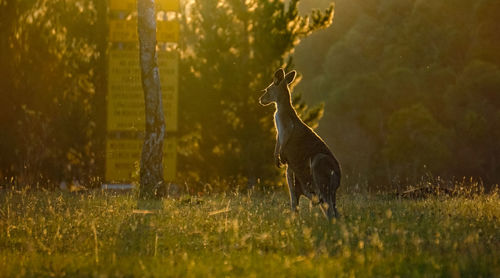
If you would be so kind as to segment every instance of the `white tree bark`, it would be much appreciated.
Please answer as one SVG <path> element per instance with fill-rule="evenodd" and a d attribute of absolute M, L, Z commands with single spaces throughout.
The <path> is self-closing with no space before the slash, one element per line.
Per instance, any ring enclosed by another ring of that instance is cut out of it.
<path fill-rule="evenodd" d="M 140 50 L 140 59 L 142 86 L 144 91 L 145 107 L 145 135 L 140 166 L 140 197 L 145 198 L 160 197 L 163 193 L 163 174 L 162 159 L 163 145 L 165 133 L 165 126 L 160 84 L 156 50 L 156 22 L 155 5 L 154 0 L 138 0 L 138 31 Z"/>

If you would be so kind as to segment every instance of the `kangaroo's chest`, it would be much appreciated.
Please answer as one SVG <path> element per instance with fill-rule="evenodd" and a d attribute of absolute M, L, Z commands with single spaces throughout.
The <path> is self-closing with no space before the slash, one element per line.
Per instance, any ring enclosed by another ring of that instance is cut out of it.
<path fill-rule="evenodd" d="M 279 113 L 275 113 L 274 118 L 276 128 L 278 135 L 278 140 L 280 145 L 283 144 L 286 135 L 285 132 L 285 128 L 286 130 L 285 124 L 283 120 L 283 117 L 280 117 Z"/>

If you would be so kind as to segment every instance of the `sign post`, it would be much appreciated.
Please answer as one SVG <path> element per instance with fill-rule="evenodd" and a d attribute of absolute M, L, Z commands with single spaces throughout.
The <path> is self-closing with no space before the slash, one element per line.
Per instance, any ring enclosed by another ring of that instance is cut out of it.
<path fill-rule="evenodd" d="M 106 159 L 105 182 L 109 184 L 130 184 L 138 178 L 140 160 L 145 128 L 145 111 L 144 94 L 141 84 L 141 74 L 139 62 L 139 57 L 137 27 L 137 19 L 128 16 L 125 20 L 123 14 L 136 11 L 136 0 L 109 0 L 110 11 L 122 15 L 117 18 L 110 18 L 109 38 L 110 46 L 108 54 L 107 118 Z M 163 172 L 165 181 L 170 182 L 174 181 L 176 176 L 176 137 L 168 136 L 177 131 L 178 79 L 178 52 L 174 50 L 167 50 L 163 49 L 158 52 L 158 64 L 162 94 L 162 99 L 167 135 L 164 142 L 163 151 Z M 159 20 L 157 24 L 157 43 L 177 44 L 179 36 L 179 24 L 177 20 L 165 21 Z M 157 0 L 156 11 L 161 10 L 167 12 L 179 12 L 179 0 Z"/>

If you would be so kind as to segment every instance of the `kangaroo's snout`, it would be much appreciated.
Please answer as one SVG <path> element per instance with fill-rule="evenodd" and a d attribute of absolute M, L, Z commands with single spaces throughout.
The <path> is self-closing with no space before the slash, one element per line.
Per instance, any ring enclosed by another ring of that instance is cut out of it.
<path fill-rule="evenodd" d="M 271 103 L 271 101 L 269 99 L 269 95 L 267 90 L 265 88 L 263 91 L 262 89 L 263 94 L 259 99 L 259 103 L 263 106 L 265 106 Z"/>

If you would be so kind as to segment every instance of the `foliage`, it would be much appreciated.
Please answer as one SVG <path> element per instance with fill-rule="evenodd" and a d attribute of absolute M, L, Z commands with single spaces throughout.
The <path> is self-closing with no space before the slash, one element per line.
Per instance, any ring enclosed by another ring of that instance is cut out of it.
<path fill-rule="evenodd" d="M 494 277 L 500 274 L 500 251 L 499 233 L 500 205 L 498 193 L 489 195 L 481 194 L 468 197 L 436 197 L 420 200 L 396 199 L 387 195 L 342 194 L 339 208 L 343 217 L 328 225 L 318 207 L 312 207 L 303 199 L 297 216 L 290 214 L 286 192 L 217 195 L 166 200 L 149 203 L 157 209 L 136 210 L 137 201 L 133 196 L 96 192 L 86 192 L 79 194 L 45 191 L 25 191 L 1 190 L 0 197 L 0 269 L 5 277 L 20 276 L 142 276 L 155 277 L 286 276 L 318 277 L 385 276 L 415 277 L 430 276 L 471 276 Z"/>
<path fill-rule="evenodd" d="M 102 83 L 103 78 L 102 49 L 103 35 L 107 34 L 103 24 L 103 1 L 80 0 L 64 1 L 55 0 L 51 1 L 0 1 L 0 34 L 3 39 L 0 42 L 0 60 L 2 64 L 0 73 L 0 178 L 16 177 L 18 183 L 35 186 L 62 180 L 83 179 L 87 182 L 99 173 L 96 166 L 97 151 L 102 145 L 97 135 L 99 128 L 96 124 L 101 113 L 103 96 Z"/>
<path fill-rule="evenodd" d="M 213 180 L 222 177 L 229 180 L 242 178 L 252 185 L 260 178 L 270 181 L 276 180 L 277 172 L 273 166 L 274 135 L 271 109 L 261 108 L 257 101 L 261 90 L 271 82 L 273 71 L 282 66 L 289 68 L 293 67 L 291 55 L 295 47 L 301 39 L 318 29 L 327 27 L 331 22 L 333 15 L 332 7 L 323 12 L 315 11 L 307 16 L 298 16 L 298 0 L 291 1 L 286 4 L 281 0 L 266 1 L 262 0 L 244 1 L 213 1 L 195 1 L 190 14 L 184 20 L 183 34 L 186 38 L 182 63 L 180 97 L 182 129 L 192 139 L 180 164 L 184 172 L 196 179 Z M 295 103 L 303 116 L 309 123 L 314 124 L 321 115 L 321 109 L 308 109 L 299 97 L 294 97 Z"/>
<path fill-rule="evenodd" d="M 442 125 L 437 122 L 429 111 L 421 104 L 416 105 L 394 112 L 388 120 L 387 137 L 382 153 L 388 160 L 388 171 L 391 171 L 390 175 L 395 180 L 402 176 L 415 180 L 422 175 L 418 174 L 426 170 L 419 167 L 427 167 L 437 170 L 441 170 L 445 168 L 450 156 L 448 147 L 445 143 L 447 138 L 447 132 Z M 424 163 L 431 163 L 429 166 Z"/>
<path fill-rule="evenodd" d="M 382 1 L 336 0 L 336 18 L 332 27 L 307 39 L 296 49 L 296 66 L 304 73 L 304 80 L 298 87 L 309 94 L 303 96 L 311 103 L 326 100 L 325 115 L 318 130 L 332 146 L 349 177 L 360 176 L 350 183 L 387 184 L 403 181 L 411 183 L 426 175 L 462 178 L 470 176 L 481 179 L 487 184 L 498 184 L 500 180 L 498 133 L 500 106 L 500 55 L 498 49 L 500 34 L 494 22 L 500 12 L 499 1 L 487 0 L 474 2 L 445 0 L 441 1 L 387 0 Z M 326 4 L 324 0 L 310 1 L 304 9 Z M 310 53 L 316 53 L 317 59 L 311 64 Z"/>

